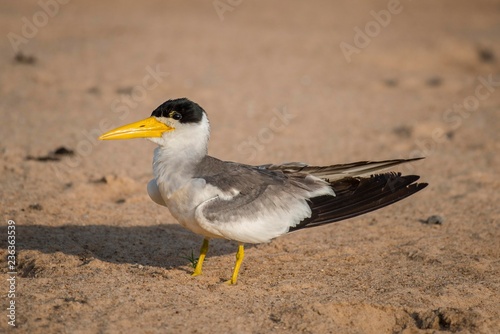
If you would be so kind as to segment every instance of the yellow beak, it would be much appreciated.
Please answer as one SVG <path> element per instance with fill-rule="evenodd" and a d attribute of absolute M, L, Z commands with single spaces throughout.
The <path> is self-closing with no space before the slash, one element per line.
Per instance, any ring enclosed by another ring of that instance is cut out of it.
<path fill-rule="evenodd" d="M 153 116 L 143 120 L 133 123 L 119 127 L 113 130 L 107 132 L 103 134 L 98 138 L 101 140 L 114 140 L 123 139 L 142 138 L 161 137 L 164 132 L 174 130 L 174 128 L 167 125 L 159 121 Z"/>

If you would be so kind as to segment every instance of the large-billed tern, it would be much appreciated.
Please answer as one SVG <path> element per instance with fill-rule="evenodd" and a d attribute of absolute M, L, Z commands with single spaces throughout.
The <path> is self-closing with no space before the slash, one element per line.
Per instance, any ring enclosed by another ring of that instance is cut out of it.
<path fill-rule="evenodd" d="M 379 171 L 416 159 L 402 159 L 371 162 L 367 161 L 327 166 L 311 166 L 301 163 L 272 164 L 259 166 L 253 166 L 232 162 L 223 161 L 207 155 L 210 128 L 206 112 L 197 104 L 185 98 L 166 101 L 154 110 L 149 118 L 114 129 L 100 136 L 100 140 L 146 138 L 159 145 L 154 152 L 153 164 L 154 178 L 147 186 L 148 194 L 154 202 L 167 207 L 182 226 L 204 237 L 199 259 L 192 275 L 200 275 L 210 239 L 221 238 L 237 241 L 239 245 L 233 274 L 228 283 L 235 284 L 244 255 L 244 243 L 264 243 L 289 232 L 339 221 L 375 210 L 403 199 L 426 187 L 427 183 L 416 183 L 420 176 L 412 175 L 403 176 L 399 173 Z"/>

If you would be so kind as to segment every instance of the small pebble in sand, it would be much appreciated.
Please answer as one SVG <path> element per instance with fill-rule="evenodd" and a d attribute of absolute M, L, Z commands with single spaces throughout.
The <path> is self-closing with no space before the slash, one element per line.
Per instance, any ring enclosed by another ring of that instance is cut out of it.
<path fill-rule="evenodd" d="M 61 146 L 62 147 L 59 147 L 55 150 L 48 153 L 47 155 L 34 157 L 30 155 L 29 155 L 25 158 L 28 160 L 34 160 L 43 162 L 52 161 L 60 161 L 62 156 L 70 156 L 74 155 L 74 151 Z"/>
<path fill-rule="evenodd" d="M 486 48 L 480 48 L 482 49 L 478 49 L 478 52 L 479 60 L 484 63 L 491 63 L 495 62 L 495 56 L 494 52 L 490 49 Z"/>
<path fill-rule="evenodd" d="M 442 80 L 441 78 L 437 76 L 435 76 L 428 78 L 425 82 L 427 86 L 434 87 L 440 86 L 442 84 Z"/>
<path fill-rule="evenodd" d="M 53 152 L 54 155 L 67 155 L 71 156 L 74 155 L 74 151 L 63 146 L 59 147 L 54 151 Z"/>
<path fill-rule="evenodd" d="M 20 52 L 19 52 L 15 55 L 14 59 L 16 63 L 27 64 L 32 65 L 36 63 L 36 58 L 32 55 L 25 55 L 24 53 Z"/>
<path fill-rule="evenodd" d="M 29 209 L 34 210 L 41 211 L 43 208 L 40 204 L 36 203 L 32 204 L 30 204 L 29 207 Z"/>
<path fill-rule="evenodd" d="M 429 216 L 424 222 L 425 224 L 436 225 L 442 225 L 444 222 L 444 218 L 438 215 L 431 215 L 433 216 Z"/>

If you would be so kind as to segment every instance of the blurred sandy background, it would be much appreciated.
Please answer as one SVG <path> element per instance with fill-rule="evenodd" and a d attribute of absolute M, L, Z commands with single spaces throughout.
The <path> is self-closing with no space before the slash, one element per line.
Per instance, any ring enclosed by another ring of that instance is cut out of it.
<path fill-rule="evenodd" d="M 0 119 L 1 301 L 0 331 L 11 330 L 8 317 L 7 221 L 16 222 L 16 329 L 18 333 L 291 333 L 431 333 L 438 331 L 468 333 L 494 333 L 500 330 L 499 220 L 500 180 L 500 1 L 189 1 L 39 1 L 4 1 L 0 6 Z M 262 245 L 248 247 L 237 287 L 220 283 L 230 276 L 237 244 L 224 241 L 213 242 L 202 276 L 192 279 L 188 256 L 198 251 L 202 239 L 178 226 L 167 210 L 149 200 L 145 186 L 150 179 L 153 144 L 144 140 L 100 142 L 95 138 L 106 129 L 143 118 L 166 99 L 186 96 L 204 106 L 212 123 L 211 156 L 252 164 L 291 161 L 325 164 L 424 156 L 428 159 L 402 168 L 401 172 L 418 174 L 431 186 L 410 199 L 371 214 L 335 224 L 292 234 Z M 433 214 L 445 219 L 441 226 L 422 223 Z"/>

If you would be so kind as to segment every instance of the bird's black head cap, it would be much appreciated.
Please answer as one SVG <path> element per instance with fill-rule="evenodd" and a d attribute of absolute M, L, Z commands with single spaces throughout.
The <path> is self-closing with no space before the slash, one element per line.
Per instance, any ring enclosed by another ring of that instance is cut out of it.
<path fill-rule="evenodd" d="M 151 116 L 171 118 L 180 122 L 181 123 L 199 123 L 202 119 L 203 115 L 205 112 L 199 105 L 193 102 L 186 98 L 178 98 L 180 99 L 169 100 L 165 102 L 158 107 L 152 112 Z"/>

